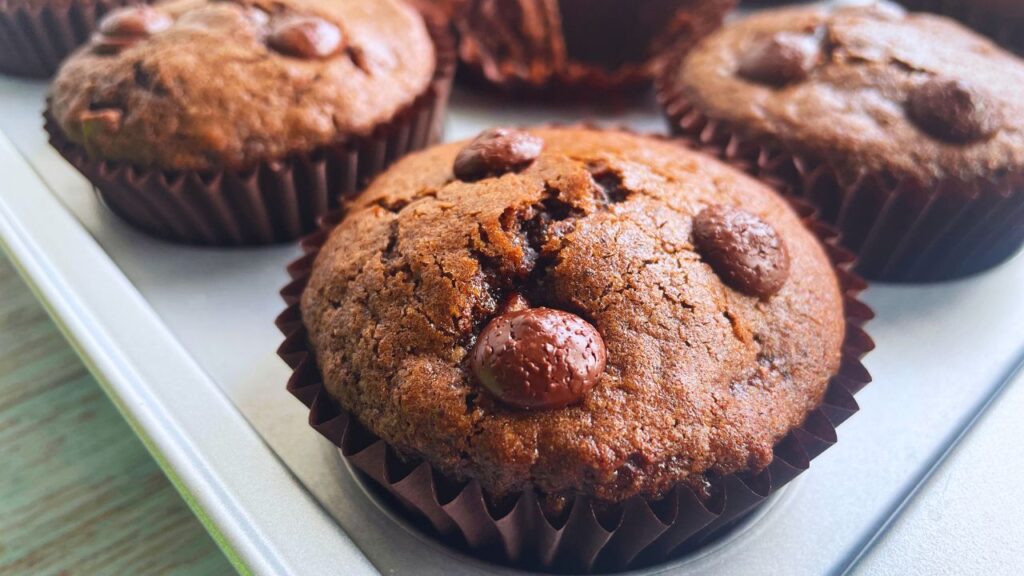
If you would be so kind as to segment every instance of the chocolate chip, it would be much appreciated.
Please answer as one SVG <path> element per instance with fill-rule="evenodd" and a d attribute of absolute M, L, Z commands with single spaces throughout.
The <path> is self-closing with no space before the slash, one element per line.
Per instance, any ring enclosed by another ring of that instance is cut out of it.
<path fill-rule="evenodd" d="M 100 33 L 109 36 L 126 36 L 145 37 L 159 32 L 169 28 L 173 21 L 171 17 L 165 13 L 148 6 L 138 6 L 118 9 L 111 12 L 103 18 L 98 27 Z"/>
<path fill-rule="evenodd" d="M 283 17 L 272 23 L 270 33 L 267 40 L 270 47 L 285 55 L 298 58 L 313 59 L 321 59 L 330 57 L 339 53 L 342 48 L 342 36 L 340 28 L 334 24 L 316 16 L 291 15 Z"/>
<path fill-rule="evenodd" d="M 115 53 L 152 35 L 167 29 L 172 25 L 173 20 L 168 14 L 147 6 L 134 6 L 115 10 L 106 15 L 99 24 L 96 34 L 93 39 L 95 51 L 102 53 Z"/>
<path fill-rule="evenodd" d="M 744 210 L 721 206 L 712 206 L 701 211 L 694 220 L 693 233 L 695 246 L 702 256 L 725 282 L 744 293 L 762 298 L 766 298 L 778 292 L 786 282 L 789 272 L 790 261 L 785 245 L 773 227 L 758 217 Z"/>
<path fill-rule="evenodd" d="M 505 313 L 492 320 L 481 333 L 474 348 L 471 361 L 471 369 L 478 382 L 503 403 L 520 409 L 550 409 L 559 408 L 578 402 L 595 386 L 605 367 L 606 351 L 602 337 L 592 325 L 576 315 L 547 308 L 534 308 Z"/>
<path fill-rule="evenodd" d="M 907 108 L 910 118 L 925 132 L 939 139 L 955 143 L 966 143 L 989 138 L 998 131 L 1002 122 L 996 103 L 992 101 L 988 94 L 968 84 L 958 80 L 939 78 L 933 78 L 916 87 L 910 92 L 907 104 Z"/>
<path fill-rule="evenodd" d="M 457 178 L 464 181 L 476 181 L 487 177 L 498 176 L 509 172 L 523 170 L 535 161 L 540 154 L 543 147 L 543 139 L 526 132 L 504 128 L 494 128 L 485 131 L 463 148 L 456 157 L 453 167 L 454 173 Z"/>
<path fill-rule="evenodd" d="M 756 82 L 774 86 L 782 86 L 803 81 L 818 62 L 820 54 L 819 41 L 812 36 L 788 33 L 780 33 L 755 41 L 740 58 L 738 73 L 743 77 Z"/>
<path fill-rule="evenodd" d="M 138 42 L 142 38 L 128 37 L 111 37 L 96 33 L 93 37 L 93 50 L 99 54 L 109 55 L 118 53 L 124 49 Z"/>

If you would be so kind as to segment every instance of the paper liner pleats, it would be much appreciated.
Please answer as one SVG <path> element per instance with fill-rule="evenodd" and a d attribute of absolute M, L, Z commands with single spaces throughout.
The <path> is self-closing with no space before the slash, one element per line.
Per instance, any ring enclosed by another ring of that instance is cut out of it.
<path fill-rule="evenodd" d="M 319 218 L 340 204 L 341 199 L 355 194 L 397 159 L 439 141 L 455 66 L 454 42 L 446 26 L 429 22 L 438 57 L 434 77 L 426 91 L 385 125 L 379 127 L 369 136 L 351 138 L 285 159 L 265 162 L 243 171 L 224 170 L 213 172 L 171 172 L 136 167 L 130 164 L 93 159 L 84 148 L 68 140 L 47 111 L 44 123 L 52 146 L 92 183 L 102 201 L 118 216 L 140 229 L 155 236 L 180 243 L 223 246 L 268 244 L 295 240 L 315 229 Z"/>
<path fill-rule="evenodd" d="M 142 3 L 142 0 L 75 0 L 47 2 L 42 5 L 22 4 L 15 6 L 8 0 L 0 0 L 0 72 L 27 77 L 48 78 L 56 71 L 60 64 L 70 53 L 89 39 L 98 22 L 106 13 L 123 6 Z"/>
<path fill-rule="evenodd" d="M 392 448 L 349 415 L 326 391 L 300 315 L 299 301 L 319 250 L 343 215 L 336 211 L 324 219 L 321 229 L 301 242 L 305 254 L 287 269 L 293 281 L 281 291 L 288 308 L 276 320 L 286 339 L 277 352 L 293 370 L 286 389 L 310 408 L 309 424 L 336 445 L 350 464 L 388 493 L 409 514 L 425 523 L 435 536 L 447 544 L 487 560 L 528 569 L 574 573 L 604 572 L 647 566 L 686 553 L 729 527 L 810 466 L 810 461 L 837 441 L 836 427 L 859 409 L 853 395 L 871 380 L 860 359 L 875 346 L 862 327 L 874 314 L 857 297 L 867 284 L 847 269 L 853 256 L 835 245 L 833 231 L 810 218 L 804 221 L 822 239 L 835 268 L 844 296 L 847 330 L 839 372 L 830 380 L 822 405 L 808 414 L 806 421 L 776 444 L 772 464 L 758 473 L 730 475 L 713 481 L 713 496 L 704 502 L 689 487 L 679 486 L 656 500 L 637 496 L 618 504 L 598 503 L 583 495 L 576 498 L 568 512 L 558 517 L 548 517 L 532 490 L 495 506 L 475 481 L 464 482 L 445 477 L 424 461 L 404 461 Z M 806 218 L 814 210 L 802 205 L 800 214 Z"/>
<path fill-rule="evenodd" d="M 881 173 L 848 177 L 827 161 L 792 151 L 764 137 L 747 137 L 742 131 L 708 116 L 674 87 L 668 73 L 658 80 L 658 96 L 673 133 L 687 140 L 690 145 L 719 158 L 767 182 L 789 197 L 800 198 L 815 207 L 821 220 L 835 227 L 841 235 L 841 244 L 857 256 L 852 269 L 868 279 L 901 282 L 922 282 L 947 280 L 980 272 L 1006 260 L 1024 244 L 1024 172 L 1008 172 L 995 179 L 966 181 L 951 178 L 927 187 L 912 179 Z"/>
<path fill-rule="evenodd" d="M 459 55 L 468 78 L 478 83 L 485 83 L 504 91 L 545 97 L 549 100 L 599 98 L 615 93 L 648 87 L 662 60 L 660 55 L 670 50 L 655 50 L 643 61 L 625 62 L 613 68 L 572 58 L 567 55 L 569 48 L 562 43 L 547 47 L 543 63 L 517 61 L 504 54 L 495 54 L 476 37 L 489 33 L 504 37 L 506 42 L 515 42 L 514 38 L 523 34 L 517 19 L 504 14 L 488 14 L 488 18 L 475 13 L 470 19 L 461 19 L 457 11 L 453 19 L 460 36 Z M 609 10 L 610 1 L 597 3 L 593 0 L 558 0 L 554 2 L 537 2 L 536 10 L 546 14 L 549 35 L 543 39 L 551 41 L 554 35 L 593 36 L 595 45 L 623 33 L 623 18 L 640 9 L 636 3 L 614 0 L 622 8 Z M 665 27 L 685 21 L 671 36 L 672 53 L 687 51 L 705 36 L 720 27 L 727 13 L 733 9 L 738 0 L 692 0 L 688 3 L 680 1 L 677 22 L 664 22 Z M 463 0 L 461 11 L 469 11 L 469 2 Z M 515 2 L 508 0 L 508 5 L 513 6 Z M 530 40 L 522 38 L 524 44 Z"/>
<path fill-rule="evenodd" d="M 1003 46 L 1020 54 L 1024 54 L 1024 8 L 1017 7 L 1015 14 L 1009 14 L 1010 9 L 993 9 L 989 6 L 990 2 L 974 0 L 899 0 L 908 10 L 936 13 L 958 20 L 973 29 L 991 38 Z"/>

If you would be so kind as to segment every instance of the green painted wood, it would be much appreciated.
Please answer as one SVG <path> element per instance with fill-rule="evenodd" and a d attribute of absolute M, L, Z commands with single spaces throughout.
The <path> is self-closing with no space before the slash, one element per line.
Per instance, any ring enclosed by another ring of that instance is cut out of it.
<path fill-rule="evenodd" d="M 160 574 L 216 575 L 233 573 L 231 566 L 79 360 L 6 260 L 0 255 L 0 575 L 42 574 L 109 575 Z"/>

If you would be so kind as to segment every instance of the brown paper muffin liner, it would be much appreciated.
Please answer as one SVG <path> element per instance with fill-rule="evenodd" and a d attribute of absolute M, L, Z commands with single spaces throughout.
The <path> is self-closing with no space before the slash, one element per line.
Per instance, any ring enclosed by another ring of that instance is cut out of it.
<path fill-rule="evenodd" d="M 585 96 L 590 97 L 608 91 L 618 92 L 639 90 L 650 82 L 651 73 L 646 65 L 627 65 L 614 70 L 605 70 L 598 67 L 570 64 L 564 69 L 554 70 L 548 75 L 535 75 L 520 67 L 483 56 L 474 47 L 463 51 L 462 63 L 464 68 L 460 75 L 460 83 L 464 77 L 469 84 L 508 93 L 538 96 L 556 96 L 560 99 L 577 99 Z"/>
<path fill-rule="evenodd" d="M 1010 172 L 995 180 L 964 181 L 950 178 L 928 188 L 914 180 L 883 173 L 862 175 L 853 179 L 844 176 L 837 167 L 824 160 L 789 150 L 765 138 L 748 137 L 740 130 L 708 116 L 675 88 L 665 74 L 657 82 L 658 97 L 673 133 L 686 139 L 692 146 L 732 164 L 775 186 L 783 194 L 805 200 L 818 210 L 817 217 L 839 230 L 842 245 L 855 254 L 854 271 L 871 280 L 902 282 L 922 282 L 948 280 L 980 272 L 1003 262 L 1024 245 L 1024 172 Z"/>
<path fill-rule="evenodd" d="M 899 0 L 908 10 L 936 13 L 958 20 L 967 26 L 989 37 L 1003 46 L 1020 54 L 1024 54 L 1024 11 L 1018 12 L 1018 16 L 1010 16 L 985 6 L 986 2 L 977 2 L 973 0 Z"/>
<path fill-rule="evenodd" d="M 713 481 L 713 497 L 703 502 L 689 487 L 679 486 L 656 500 L 637 496 L 619 504 L 600 504 L 584 496 L 577 497 L 566 514 L 553 518 L 544 511 L 533 491 L 522 492 L 503 504 L 493 504 L 476 480 L 467 482 L 448 478 L 423 461 L 404 461 L 390 446 L 359 423 L 326 392 L 301 317 L 299 302 L 315 259 L 333 227 L 343 218 L 339 210 L 324 218 L 321 229 L 301 242 L 305 254 L 288 267 L 292 282 L 280 292 L 288 307 L 275 321 L 286 337 L 277 354 L 294 370 L 286 389 L 310 408 L 309 424 L 338 447 L 343 457 L 444 543 L 490 561 L 528 569 L 576 573 L 604 572 L 641 567 L 671 559 L 693 549 L 727 529 L 809 467 L 810 461 L 837 441 L 836 427 L 859 409 L 853 395 L 872 380 L 860 360 L 875 345 L 862 328 L 874 313 L 857 298 L 867 283 L 847 270 L 853 256 L 834 244 L 835 232 L 808 216 L 814 210 L 803 205 L 798 209 L 811 230 L 818 234 L 834 264 L 844 295 L 847 329 L 840 369 L 830 382 L 822 404 L 807 415 L 806 421 L 776 444 L 772 464 L 758 473 L 729 475 Z"/>
<path fill-rule="evenodd" d="M 140 3 L 144 0 L 81 0 L 49 1 L 36 6 L 31 2 L 26 5 L 10 0 L 0 0 L 0 72 L 24 77 L 48 78 L 56 71 L 62 61 L 74 50 L 88 40 L 98 22 L 106 13 L 123 6 Z"/>
<path fill-rule="evenodd" d="M 623 64 L 613 69 L 607 69 L 600 65 L 571 60 L 564 66 L 554 66 L 540 73 L 532 66 L 492 55 L 489 50 L 475 41 L 473 35 L 462 33 L 459 44 L 459 53 L 466 77 L 471 82 L 488 85 L 502 91 L 551 98 L 573 100 L 642 89 L 649 86 L 662 62 L 661 54 L 687 51 L 702 38 L 720 26 L 726 15 L 739 0 L 721 0 L 718 12 L 694 14 L 685 32 L 681 30 L 672 35 L 671 50 L 655 50 L 645 62 Z M 560 0 L 561 8 L 583 17 L 580 30 L 566 30 L 565 34 L 598 36 L 595 42 L 600 44 L 602 34 L 622 34 L 622 22 L 614 16 L 614 11 L 594 10 L 594 0 Z M 504 29 L 501 22 L 488 22 L 495 34 L 516 35 L 518 31 Z M 455 28 L 461 32 L 464 24 L 455 17 Z"/>
<path fill-rule="evenodd" d="M 262 163 L 246 170 L 170 172 L 92 158 L 84 148 L 68 140 L 48 111 L 44 114 L 51 145 L 92 183 L 102 201 L 121 218 L 149 234 L 178 243 L 221 246 L 270 244 L 297 239 L 315 229 L 319 218 L 340 204 L 341 199 L 355 194 L 398 158 L 439 141 L 455 66 L 454 42 L 447 29 L 430 21 L 429 26 L 437 48 L 438 61 L 433 79 L 426 91 L 385 125 L 379 126 L 372 134 L 322 146 L 308 153 Z"/>

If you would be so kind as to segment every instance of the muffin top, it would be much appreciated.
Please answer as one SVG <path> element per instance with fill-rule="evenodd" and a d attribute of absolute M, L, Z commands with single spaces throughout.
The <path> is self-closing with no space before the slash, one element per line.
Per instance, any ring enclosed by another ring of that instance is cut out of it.
<path fill-rule="evenodd" d="M 875 6 L 833 9 L 815 6 L 766 11 L 726 27 L 704 40 L 678 67 L 666 70 L 669 91 L 683 96 L 704 113 L 754 137 L 767 136 L 794 151 L 828 160 L 850 179 L 866 171 L 911 178 L 927 184 L 946 178 L 974 179 L 997 176 L 1024 167 L 1024 101 L 1019 94 L 1024 87 L 1024 63 L 951 20 L 927 14 L 909 14 L 889 3 Z"/>
<path fill-rule="evenodd" d="M 656 56 L 670 45 L 683 51 L 721 24 L 724 15 L 736 4 L 736 0 L 531 0 L 457 0 L 456 21 L 461 36 L 460 55 L 466 61 L 480 68 L 488 79 L 499 84 L 520 83 L 539 86 L 554 80 L 566 85 L 589 82 L 599 78 L 605 83 L 628 84 L 646 79 L 657 61 Z"/>
<path fill-rule="evenodd" d="M 422 458 L 453 478 L 478 479 L 489 494 L 498 498 L 532 486 L 553 499 L 582 492 L 613 503 L 637 494 L 655 496 L 682 482 L 704 495 L 713 476 L 760 469 L 771 462 L 773 445 L 816 408 L 838 367 L 845 328 L 842 298 L 833 268 L 822 247 L 787 204 L 761 184 L 712 159 L 670 142 L 618 132 L 576 128 L 488 131 L 474 141 L 441 145 L 401 160 L 356 199 L 320 251 L 301 301 L 302 316 L 328 392 L 364 424 L 407 457 Z"/>
<path fill-rule="evenodd" d="M 399 0 L 177 0 L 150 7 L 125 8 L 108 15 L 91 41 L 62 66 L 51 88 L 50 112 L 67 137 L 97 157 L 161 169 L 190 170 L 240 168 L 302 152 L 355 135 L 366 135 L 426 92 L 435 69 L 435 49 L 420 14 Z"/>

